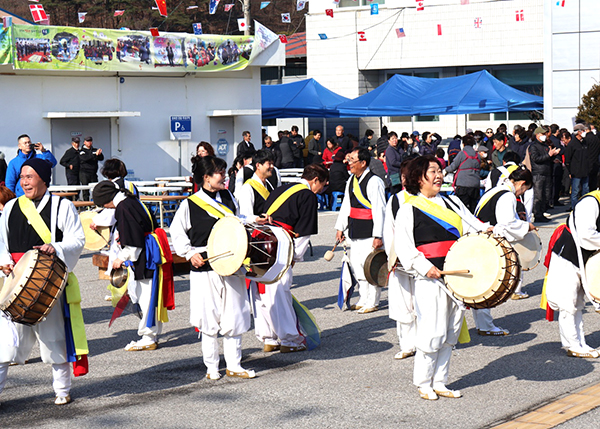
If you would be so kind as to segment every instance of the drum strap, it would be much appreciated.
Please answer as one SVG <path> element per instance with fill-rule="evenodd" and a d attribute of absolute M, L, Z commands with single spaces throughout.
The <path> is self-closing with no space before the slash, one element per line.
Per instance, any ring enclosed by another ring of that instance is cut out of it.
<path fill-rule="evenodd" d="M 352 189 L 353 193 L 361 204 L 367 209 L 372 209 L 372 206 L 368 199 L 362 194 L 358 180 L 356 176 L 353 176 L 353 187 Z"/>
<path fill-rule="evenodd" d="M 285 201 L 286 201 L 294 194 L 302 190 L 307 189 L 307 185 L 303 183 L 294 185 L 285 191 L 278 197 L 275 200 L 268 209 L 267 212 L 268 215 L 271 215 L 277 211 Z"/>
<path fill-rule="evenodd" d="M 406 199 L 405 203 L 412 205 L 418 209 L 447 230 L 458 237 L 462 236 L 462 219 L 457 213 L 450 209 L 442 207 L 422 196 L 410 196 Z"/>
<path fill-rule="evenodd" d="M 268 189 L 260 182 L 256 180 L 251 178 L 245 183 L 247 183 L 262 196 L 262 198 L 266 200 L 268 197 L 270 193 Z"/>
<path fill-rule="evenodd" d="M 189 199 L 198 206 L 209 214 L 219 219 L 229 215 L 235 214 L 226 206 L 215 200 L 215 204 L 218 204 L 218 207 L 205 201 L 200 197 L 195 194 L 191 196 L 190 195 Z"/>
<path fill-rule="evenodd" d="M 52 242 L 52 235 L 50 230 L 46 224 L 37 210 L 34 204 L 30 199 L 24 195 L 18 198 L 19 206 L 22 212 L 25 216 L 36 232 L 40 237 L 46 244 Z"/>

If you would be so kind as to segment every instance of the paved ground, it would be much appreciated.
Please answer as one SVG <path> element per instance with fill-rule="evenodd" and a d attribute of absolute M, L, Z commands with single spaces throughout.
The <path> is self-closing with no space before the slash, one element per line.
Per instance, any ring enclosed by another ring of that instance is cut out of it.
<path fill-rule="evenodd" d="M 525 290 L 531 295 L 530 299 L 507 302 L 492 311 L 498 325 L 510 330 L 511 335 L 501 338 L 477 336 L 471 314 L 467 318 L 472 338 L 471 344 L 457 346 L 452 358 L 449 387 L 462 390 L 464 398 L 421 401 L 412 383 L 412 360 L 394 361 L 393 356 L 398 350 L 395 323 L 388 318 L 386 289 L 383 293 L 383 310 L 367 315 L 339 311 L 336 305 L 341 253 L 328 263 L 321 256 L 333 245 L 335 214 L 323 213 L 320 217 L 320 234 L 312 239 L 314 255 L 294 268 L 294 293 L 314 314 L 322 330 L 322 345 L 313 351 L 295 354 L 265 354 L 251 331 L 243 336 L 244 366 L 256 370 L 257 379 L 206 381 L 198 336 L 188 324 L 188 277 L 176 277 L 176 310 L 170 313 L 172 321 L 166 325 L 158 351 L 135 353 L 123 351 L 123 347 L 136 336 L 137 319 L 131 315 L 120 318 L 108 329 L 112 306 L 104 301 L 106 281 L 99 281 L 89 253 L 83 256 L 76 269 L 82 287 L 84 314 L 90 346 L 90 375 L 74 379 L 72 393 L 74 402 L 64 408 L 53 405 L 50 367 L 42 363 L 36 349 L 29 364 L 10 368 L 8 385 L 0 397 L 0 428 L 37 428 L 73 426 L 96 428 L 111 426 L 134 427 L 204 428 L 305 427 L 395 427 L 480 428 L 490 426 L 600 380 L 600 374 L 594 372 L 600 361 L 570 358 L 561 350 L 557 323 L 546 322 L 539 304 L 544 269 L 539 267 L 525 275 Z M 590 345 L 600 346 L 600 318 L 588 304 L 583 318 Z M 561 425 L 566 428 L 597 427 L 598 410 Z M 552 229 L 544 228 L 540 231 L 544 244 L 549 239 Z M 556 214 L 557 222 L 565 216 Z"/>

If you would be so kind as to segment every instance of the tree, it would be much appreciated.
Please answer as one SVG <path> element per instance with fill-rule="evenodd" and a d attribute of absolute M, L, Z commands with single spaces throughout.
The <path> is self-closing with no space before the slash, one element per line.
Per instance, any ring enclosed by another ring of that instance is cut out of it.
<path fill-rule="evenodd" d="M 588 93 L 582 96 L 581 103 L 578 108 L 577 118 L 586 122 L 597 126 L 600 125 L 600 85 L 594 84 Z"/>

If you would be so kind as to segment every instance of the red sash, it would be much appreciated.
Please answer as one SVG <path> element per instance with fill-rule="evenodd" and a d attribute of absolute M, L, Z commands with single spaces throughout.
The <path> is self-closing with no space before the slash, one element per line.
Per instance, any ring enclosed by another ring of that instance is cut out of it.
<path fill-rule="evenodd" d="M 448 253 L 449 250 L 456 241 L 442 241 L 421 245 L 415 248 L 421 252 L 422 252 L 427 259 L 445 257 Z"/>
<path fill-rule="evenodd" d="M 23 256 L 26 253 L 11 253 L 11 256 L 16 265 L 19 261 Z"/>
<path fill-rule="evenodd" d="M 356 219 L 367 220 L 372 220 L 373 218 L 371 209 L 359 208 L 357 208 L 351 207 L 350 212 L 350 218 Z"/>

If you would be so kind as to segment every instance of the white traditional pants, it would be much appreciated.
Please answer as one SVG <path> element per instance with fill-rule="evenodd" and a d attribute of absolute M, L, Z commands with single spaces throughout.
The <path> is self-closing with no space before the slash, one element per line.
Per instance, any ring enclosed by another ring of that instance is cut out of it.
<path fill-rule="evenodd" d="M 138 303 L 141 309 L 142 317 L 138 326 L 138 333 L 142 338 L 143 342 L 152 343 L 156 342 L 158 336 L 162 330 L 162 322 L 160 322 L 156 316 L 155 321 L 155 325 L 151 327 L 146 326 L 148 318 L 151 312 L 156 312 L 155 308 L 150 309 L 150 304 L 152 293 L 152 279 L 144 279 L 130 282 L 128 289 L 129 294 L 133 303 Z"/>
<path fill-rule="evenodd" d="M 368 256 L 373 250 L 373 238 L 359 239 L 351 239 L 347 238 L 347 240 L 350 244 L 350 259 L 352 268 L 359 285 L 359 291 L 360 299 L 356 305 L 368 308 L 379 306 L 381 292 L 381 288 L 371 284 L 366 279 L 364 273 L 364 264 Z"/>
<path fill-rule="evenodd" d="M 483 331 L 492 331 L 498 328 L 493 324 L 494 320 L 491 314 L 491 309 L 487 308 L 482 309 L 472 309 L 472 312 L 475 323 L 477 329 Z"/>
<path fill-rule="evenodd" d="M 277 335 L 274 329 L 274 324 L 271 318 L 270 309 L 271 311 L 271 302 L 274 302 L 275 288 L 273 285 L 265 285 L 265 294 L 260 294 L 258 290 L 258 284 L 253 280 L 250 284 L 250 296 L 254 318 L 255 335 L 258 340 L 266 344 L 273 345 L 279 345 L 280 343 Z"/>
<path fill-rule="evenodd" d="M 584 334 L 582 318 L 582 311 L 585 304 L 584 298 L 585 294 L 581 283 L 581 279 L 578 268 L 567 260 L 552 252 L 547 276 L 546 289 L 546 295 L 548 303 L 552 309 L 559 311 L 559 327 L 562 346 L 575 352 L 584 353 L 593 349 L 586 343 Z"/>
<path fill-rule="evenodd" d="M 415 283 L 414 303 L 417 317 L 416 324 L 416 352 L 414 368 L 413 383 L 420 388 L 431 388 L 440 389 L 447 383 L 449 363 L 453 347 L 457 342 L 462 322 L 463 312 L 458 307 L 438 285 L 438 281 L 424 278 L 416 278 Z"/>
<path fill-rule="evenodd" d="M 400 348 L 402 352 L 411 352 L 415 350 L 416 316 L 413 299 L 414 291 L 414 281 L 413 277 L 396 270 L 389 276 L 388 289 L 389 317 L 396 321 Z"/>

